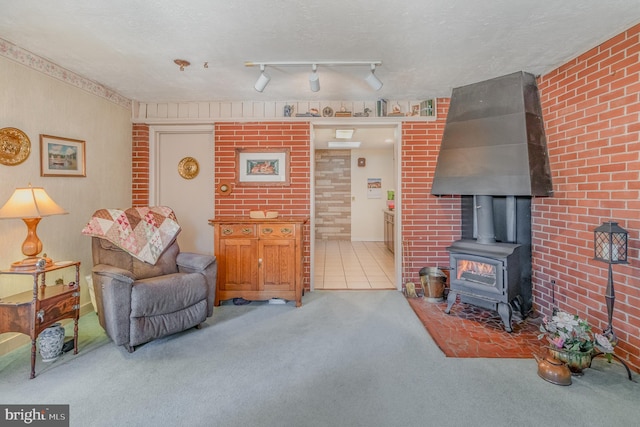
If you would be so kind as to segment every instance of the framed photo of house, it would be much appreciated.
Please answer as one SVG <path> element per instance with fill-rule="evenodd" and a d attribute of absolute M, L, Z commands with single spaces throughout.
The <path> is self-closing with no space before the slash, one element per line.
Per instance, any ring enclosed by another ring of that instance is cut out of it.
<path fill-rule="evenodd" d="M 250 149 L 238 148 L 236 151 L 236 184 L 239 186 L 288 186 L 290 182 L 289 177 L 289 158 L 290 150 L 286 148 L 260 149 Z"/>
<path fill-rule="evenodd" d="M 40 137 L 40 156 L 41 176 L 46 177 L 86 177 L 85 141 L 54 136 L 41 134 Z"/>

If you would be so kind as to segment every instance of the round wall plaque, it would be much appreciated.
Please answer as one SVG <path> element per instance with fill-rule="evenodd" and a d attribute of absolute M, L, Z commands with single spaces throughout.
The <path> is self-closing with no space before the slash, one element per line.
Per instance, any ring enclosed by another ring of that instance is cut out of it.
<path fill-rule="evenodd" d="M 179 163 L 178 167 L 178 171 L 181 177 L 185 179 L 193 179 L 198 175 L 199 171 L 199 165 L 196 159 L 192 157 L 184 157 Z"/>
<path fill-rule="evenodd" d="M 30 153 L 31 144 L 27 135 L 22 131 L 16 128 L 2 128 L 0 131 L 0 163 L 9 166 L 20 164 L 27 159 Z"/>

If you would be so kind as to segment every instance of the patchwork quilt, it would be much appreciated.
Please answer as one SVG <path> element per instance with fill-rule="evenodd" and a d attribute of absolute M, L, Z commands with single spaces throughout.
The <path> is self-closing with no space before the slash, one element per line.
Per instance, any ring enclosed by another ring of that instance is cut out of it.
<path fill-rule="evenodd" d="M 142 261 L 154 265 L 162 254 L 173 242 L 181 229 L 178 223 L 174 211 L 167 206 L 154 206 L 152 207 L 135 207 L 124 210 L 118 209 L 101 209 L 96 211 L 87 225 L 82 229 L 82 234 L 105 239 Z"/>

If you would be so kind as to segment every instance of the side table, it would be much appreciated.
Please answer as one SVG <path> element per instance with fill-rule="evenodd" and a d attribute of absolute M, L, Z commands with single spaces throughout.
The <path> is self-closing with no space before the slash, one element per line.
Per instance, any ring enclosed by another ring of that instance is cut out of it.
<path fill-rule="evenodd" d="M 78 353 L 78 323 L 80 308 L 79 270 L 80 262 L 76 261 L 56 262 L 42 269 L 14 270 L 0 270 L 0 274 L 26 275 L 33 276 L 33 291 L 27 291 L 0 299 L 0 333 L 13 332 L 25 334 L 31 336 L 31 366 L 30 379 L 35 378 L 36 350 L 36 339 L 41 332 L 54 323 L 66 318 L 74 318 L 74 354 Z M 75 283 L 46 286 L 46 273 L 75 266 Z"/>

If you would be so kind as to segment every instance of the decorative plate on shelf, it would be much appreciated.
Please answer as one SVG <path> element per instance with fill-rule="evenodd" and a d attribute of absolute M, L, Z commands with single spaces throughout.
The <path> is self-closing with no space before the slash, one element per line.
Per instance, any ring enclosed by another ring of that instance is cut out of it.
<path fill-rule="evenodd" d="M 333 117 L 334 113 L 334 112 L 332 108 L 327 106 L 322 111 L 323 118 L 324 117 Z"/>
<path fill-rule="evenodd" d="M 31 145 L 29 138 L 24 132 L 16 128 L 2 128 L 0 131 L 0 163 L 9 166 L 20 164 L 29 157 Z"/>
<path fill-rule="evenodd" d="M 196 159 L 192 157 L 184 157 L 179 163 L 178 167 L 178 171 L 181 177 L 185 179 L 193 179 L 198 175 L 199 171 L 199 165 Z"/>

